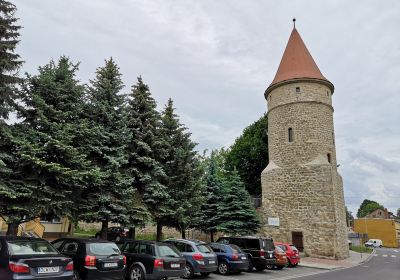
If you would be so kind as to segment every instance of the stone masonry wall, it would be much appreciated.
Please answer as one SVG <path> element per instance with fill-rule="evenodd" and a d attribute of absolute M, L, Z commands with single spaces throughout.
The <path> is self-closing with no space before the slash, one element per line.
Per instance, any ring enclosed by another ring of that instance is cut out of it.
<path fill-rule="evenodd" d="M 280 227 L 275 227 L 266 225 L 264 229 L 265 234 L 271 236 L 276 240 L 292 242 L 292 231 L 298 231 L 303 233 L 304 252 L 309 256 L 324 257 L 342 259 L 348 257 L 342 178 L 337 172 L 336 161 L 336 154 L 334 138 L 333 112 L 330 88 L 322 84 L 307 82 L 296 82 L 282 85 L 268 94 L 268 130 L 270 163 L 262 174 L 263 209 L 265 220 L 269 217 L 280 218 Z M 293 142 L 289 142 L 288 135 L 288 128 L 293 128 Z"/>

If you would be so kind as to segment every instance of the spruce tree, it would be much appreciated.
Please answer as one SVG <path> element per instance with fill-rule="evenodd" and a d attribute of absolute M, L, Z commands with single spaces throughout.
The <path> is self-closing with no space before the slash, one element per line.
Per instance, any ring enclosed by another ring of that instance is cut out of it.
<path fill-rule="evenodd" d="M 121 77 L 122 76 L 117 65 L 112 58 L 105 61 L 105 65 L 97 69 L 95 79 L 90 81 L 86 94 L 87 104 L 86 117 L 91 127 L 90 133 L 86 139 L 82 139 L 82 144 L 85 148 L 86 157 L 90 160 L 92 168 L 98 172 L 98 179 L 85 190 L 82 196 L 86 203 L 82 205 L 80 218 L 90 222 L 102 222 L 101 237 L 105 240 L 107 237 L 108 222 L 117 222 L 123 224 L 129 223 L 129 215 L 127 210 L 132 205 L 134 197 L 134 189 L 129 178 L 124 170 L 128 157 L 126 153 L 126 146 L 128 139 L 128 132 L 124 112 L 125 96 L 120 94 L 120 92 L 124 86 Z"/>
<path fill-rule="evenodd" d="M 156 109 L 156 102 L 152 97 L 148 86 L 144 84 L 141 77 L 139 76 L 137 84 L 133 86 L 127 108 L 127 122 L 130 135 L 127 147 L 128 159 L 127 169 L 129 174 L 133 180 L 132 187 L 136 188 L 142 197 L 143 201 L 157 225 L 157 240 L 161 240 L 162 236 L 162 218 L 168 213 L 168 209 L 165 204 L 169 199 L 166 187 L 163 183 L 166 176 L 160 161 L 166 156 L 166 145 L 162 139 L 161 130 L 161 118 Z"/>
<path fill-rule="evenodd" d="M 185 230 L 192 225 L 196 223 L 200 208 L 203 202 L 203 195 L 202 172 L 198 155 L 195 150 L 196 144 L 190 139 L 191 135 L 185 126 L 180 123 L 178 115 L 176 115 L 172 99 L 169 99 L 162 113 L 162 129 L 167 151 L 166 156 L 162 161 L 166 176 L 165 184 L 169 195 L 169 199 L 166 204 L 170 212 L 163 218 L 163 224 L 169 226 L 175 227 L 181 231 L 183 239 L 185 237 Z"/>
<path fill-rule="evenodd" d="M 14 167 L 14 175 L 24 179 L 18 184 L 13 185 L 14 197 L 9 197 L 7 215 L 21 217 L 13 222 L 17 223 L 22 222 L 22 218 L 25 214 L 28 220 L 37 216 L 42 213 L 52 213 L 56 215 L 66 215 L 73 218 L 76 214 L 76 205 L 79 201 L 81 190 L 85 187 L 86 181 L 90 176 L 87 163 L 79 148 L 80 139 L 87 129 L 86 124 L 78 120 L 82 112 L 83 96 L 83 87 L 75 78 L 78 66 L 70 62 L 68 58 L 62 57 L 57 63 L 53 61 L 39 69 L 39 74 L 32 76 L 28 75 L 23 84 L 19 96 L 22 104 L 19 108 L 18 113 L 23 122 L 13 125 L 13 132 L 18 145 L 18 150 L 15 154 L 18 160 Z"/>
<path fill-rule="evenodd" d="M 237 235 L 254 234 L 260 226 L 260 222 L 252 203 L 251 197 L 245 188 L 243 183 L 237 171 L 235 170 L 226 174 L 223 180 L 223 198 L 221 202 L 218 206 L 218 218 L 220 223 L 219 226 L 221 230 L 228 234 Z"/>

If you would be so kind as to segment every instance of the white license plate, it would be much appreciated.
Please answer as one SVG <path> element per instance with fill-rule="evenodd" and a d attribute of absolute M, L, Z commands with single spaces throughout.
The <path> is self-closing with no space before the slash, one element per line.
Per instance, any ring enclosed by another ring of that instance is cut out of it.
<path fill-rule="evenodd" d="M 118 265 L 118 263 L 104 263 L 104 267 L 110 268 L 113 267 L 117 267 Z"/>
<path fill-rule="evenodd" d="M 211 260 L 210 259 L 209 264 L 215 264 L 215 261 Z"/>
<path fill-rule="evenodd" d="M 56 266 L 54 267 L 39 267 L 38 270 L 38 274 L 57 273 L 58 273 L 60 268 L 58 267 L 60 266 Z"/>
<path fill-rule="evenodd" d="M 171 264 L 171 268 L 180 268 L 180 264 Z"/>
<path fill-rule="evenodd" d="M 248 259 L 245 257 L 241 257 L 242 260 Z"/>

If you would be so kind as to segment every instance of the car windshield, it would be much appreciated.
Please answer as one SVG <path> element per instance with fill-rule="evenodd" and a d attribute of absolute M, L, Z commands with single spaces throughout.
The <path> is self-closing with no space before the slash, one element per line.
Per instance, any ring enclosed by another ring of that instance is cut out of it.
<path fill-rule="evenodd" d="M 211 248 L 207 245 L 199 244 L 201 245 L 197 245 L 197 249 L 202 253 L 211 253 L 213 252 Z"/>
<path fill-rule="evenodd" d="M 235 250 L 239 253 L 241 253 L 242 252 L 240 248 L 241 247 L 237 247 L 239 246 L 232 244 L 227 245 L 229 246 L 234 250 Z"/>
<path fill-rule="evenodd" d="M 25 241 L 27 240 L 23 241 L 9 241 L 8 244 L 9 251 L 10 255 L 33 255 L 54 254 L 58 254 L 57 250 L 50 244 L 48 242 L 44 241 L 37 241 L 33 240 Z"/>
<path fill-rule="evenodd" d="M 284 251 L 281 247 L 277 246 L 275 247 L 277 252 L 280 253 L 284 253 Z"/>
<path fill-rule="evenodd" d="M 272 240 L 270 239 L 264 239 L 263 241 L 264 245 L 263 243 L 264 247 L 264 250 L 268 251 L 272 251 L 276 248 L 275 247 Z"/>
<path fill-rule="evenodd" d="M 90 243 L 88 248 L 91 254 L 98 255 L 104 255 L 121 254 L 119 249 L 117 245 L 113 243 L 104 243 L 98 242 L 100 243 Z"/>
<path fill-rule="evenodd" d="M 294 246 L 292 245 L 290 246 L 293 251 L 298 251 L 298 249 Z"/>
<path fill-rule="evenodd" d="M 176 249 L 170 246 L 166 245 L 159 245 L 158 248 L 158 250 L 160 257 L 179 257 L 180 255 L 179 251 Z"/>

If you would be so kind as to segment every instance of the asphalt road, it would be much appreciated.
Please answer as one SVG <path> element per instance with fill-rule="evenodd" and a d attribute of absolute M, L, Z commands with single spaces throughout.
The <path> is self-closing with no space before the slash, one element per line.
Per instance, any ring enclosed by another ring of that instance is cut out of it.
<path fill-rule="evenodd" d="M 367 262 L 363 264 L 353 267 L 353 268 L 337 270 L 317 275 L 297 278 L 295 279 L 304 280 L 400 280 L 400 249 L 390 249 L 383 248 L 379 249 L 376 249 L 376 252 L 372 258 Z"/>

